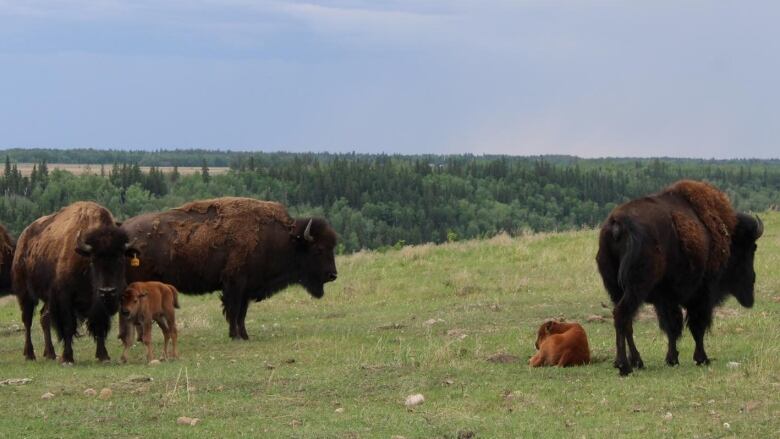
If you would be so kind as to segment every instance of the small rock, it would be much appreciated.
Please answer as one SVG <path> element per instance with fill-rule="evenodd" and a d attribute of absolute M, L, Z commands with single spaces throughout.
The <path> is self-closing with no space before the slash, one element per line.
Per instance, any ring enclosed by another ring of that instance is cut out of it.
<path fill-rule="evenodd" d="M 237 361 L 236 359 L 232 359 L 231 358 L 230 363 L 236 363 Z"/>
<path fill-rule="evenodd" d="M 724 422 L 723 425 L 725 429 L 730 429 L 731 426 L 730 425 L 728 422 Z"/>
<path fill-rule="evenodd" d="M 113 393 L 111 389 L 109 388 L 102 388 L 100 392 L 98 398 L 102 400 L 106 400 L 110 399 Z"/>
<path fill-rule="evenodd" d="M 669 421 L 673 419 L 673 414 L 670 412 L 668 412 L 662 416 L 663 419 L 667 421 Z"/>
<path fill-rule="evenodd" d="M 733 361 L 731 361 L 727 363 L 727 367 L 731 369 L 734 369 L 740 367 L 741 363 Z"/>
<path fill-rule="evenodd" d="M 265 368 L 269 370 L 275 369 L 275 366 L 273 364 L 269 363 L 266 362 L 265 364 Z"/>
<path fill-rule="evenodd" d="M 54 394 L 50 392 L 45 392 L 41 397 L 41 399 L 46 400 L 50 400 L 50 399 L 54 398 L 55 395 Z"/>
<path fill-rule="evenodd" d="M 200 419 L 198 418 L 193 418 L 185 416 L 182 416 L 176 419 L 178 420 L 176 421 L 178 425 L 188 425 L 193 426 L 197 425 L 200 421 Z"/>
<path fill-rule="evenodd" d="M 161 364 L 160 360 L 158 359 L 154 359 L 149 362 L 149 365 L 153 366 L 157 366 L 157 365 Z"/>
<path fill-rule="evenodd" d="M 288 358 L 290 359 L 286 359 L 285 362 L 287 364 L 293 364 L 297 361 L 293 358 Z"/>
<path fill-rule="evenodd" d="M 405 406 L 408 407 L 413 407 L 422 404 L 425 400 L 424 396 L 421 394 L 415 394 L 407 397 L 405 401 Z"/>
<path fill-rule="evenodd" d="M 450 385 L 454 384 L 454 380 L 450 379 L 446 379 L 442 382 L 446 385 Z"/>
<path fill-rule="evenodd" d="M 340 407 L 335 409 L 335 413 L 344 413 L 345 409 L 342 407 Z"/>
<path fill-rule="evenodd" d="M 84 395 L 88 397 L 94 397 L 96 394 L 97 396 L 97 391 L 95 389 L 91 388 L 87 388 L 84 392 Z"/>

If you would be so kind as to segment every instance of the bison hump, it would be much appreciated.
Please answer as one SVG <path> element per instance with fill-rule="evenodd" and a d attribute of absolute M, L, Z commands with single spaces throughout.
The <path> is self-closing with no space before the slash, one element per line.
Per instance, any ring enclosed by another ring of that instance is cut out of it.
<path fill-rule="evenodd" d="M 707 269 L 712 272 L 718 271 L 724 268 L 730 256 L 731 236 L 736 228 L 737 220 L 736 214 L 726 194 L 707 183 L 688 180 L 682 180 L 668 187 L 665 192 L 672 193 L 685 199 L 696 214 L 699 220 L 705 227 L 709 235 L 709 241 Z M 675 219 L 675 227 L 680 227 L 684 230 L 691 229 L 691 224 L 679 215 Z M 694 242 L 695 238 L 689 238 L 689 243 L 691 250 L 698 244 Z"/>

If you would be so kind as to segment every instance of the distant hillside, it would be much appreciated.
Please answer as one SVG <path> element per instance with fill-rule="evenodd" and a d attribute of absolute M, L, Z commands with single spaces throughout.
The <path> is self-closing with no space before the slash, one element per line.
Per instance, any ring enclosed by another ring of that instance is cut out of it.
<path fill-rule="evenodd" d="M 583 159 L 565 156 L 524 157 L 457 155 L 389 155 L 308 153 L 259 153 L 197 150 L 156 151 L 48 150 L 6 150 L 5 168 L 0 176 L 0 220 L 16 235 L 33 220 L 76 200 L 91 199 L 108 206 L 120 219 L 146 212 L 173 207 L 194 199 L 233 195 L 280 201 L 295 215 L 317 215 L 327 217 L 341 236 L 340 252 L 433 242 L 441 242 L 492 236 L 502 232 L 547 231 L 597 226 L 616 204 L 656 191 L 677 180 L 687 178 L 709 181 L 727 192 L 738 209 L 748 211 L 775 210 L 780 202 L 780 160 L 614 159 Z M 75 172 L 53 170 L 54 162 Z M 90 175 L 82 175 L 88 163 Z"/>

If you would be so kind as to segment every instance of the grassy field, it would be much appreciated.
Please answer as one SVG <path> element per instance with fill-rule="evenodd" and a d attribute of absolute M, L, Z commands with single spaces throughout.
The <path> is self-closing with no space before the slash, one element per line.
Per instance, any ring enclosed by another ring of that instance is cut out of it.
<path fill-rule="evenodd" d="M 692 364 L 693 340 L 686 331 L 680 344 L 680 367 L 664 366 L 665 340 L 651 312 L 643 310 L 634 329 L 647 368 L 622 379 L 611 365 L 615 341 L 610 320 L 585 322 L 588 317 L 611 315 L 595 266 L 596 234 L 594 230 L 414 247 L 383 253 L 366 252 L 339 258 L 339 281 L 327 286 L 325 297 L 317 302 L 297 287 L 249 308 L 250 342 L 229 342 L 217 295 L 182 298 L 180 314 L 181 359 L 152 366 L 144 364 L 144 347 L 134 347 L 130 364 L 98 364 L 94 359 L 94 343 L 86 337 L 76 342 L 76 366 L 66 368 L 50 361 L 25 362 L 22 357 L 23 337 L 16 303 L 6 300 L 0 307 L 0 378 L 32 378 L 26 385 L 0 385 L 0 437 L 269 437 L 343 438 L 518 437 L 780 437 L 780 339 L 777 328 L 780 312 L 780 213 L 765 214 L 766 232 L 758 245 L 756 307 L 743 310 L 732 298 L 720 310 L 706 342 L 713 364 L 704 368 Z M 551 316 L 584 322 L 596 362 L 586 367 L 532 369 L 527 366 L 538 325 Z M 86 388 L 111 388 L 114 394 L 106 400 L 83 395 Z M 404 398 L 417 393 L 425 395 L 425 403 L 407 410 Z M 113 331 L 109 350 L 116 361 L 122 351 Z M 176 425 L 180 415 L 201 419 L 197 426 Z M 38 354 L 42 353 L 42 334 L 36 324 L 34 338 Z M 40 397 L 48 391 L 55 395 L 47 401 Z M 490 361 L 503 352 L 505 361 Z"/>
<path fill-rule="evenodd" d="M 46 167 L 50 170 L 58 169 L 67 171 L 76 175 L 93 174 L 100 174 L 100 164 L 80 164 L 58 163 L 49 163 Z M 34 163 L 19 163 L 17 167 L 23 176 L 30 176 Z M 184 166 L 177 169 L 181 175 L 188 175 L 202 172 L 201 167 L 188 167 Z M 214 175 L 223 174 L 229 171 L 229 167 L 209 167 L 209 174 Z M 173 166 L 161 166 L 157 168 L 167 173 L 172 172 Z M 111 170 L 112 165 L 105 165 L 104 167 L 106 174 Z M 143 172 L 148 173 L 150 167 L 144 166 L 140 166 Z"/>

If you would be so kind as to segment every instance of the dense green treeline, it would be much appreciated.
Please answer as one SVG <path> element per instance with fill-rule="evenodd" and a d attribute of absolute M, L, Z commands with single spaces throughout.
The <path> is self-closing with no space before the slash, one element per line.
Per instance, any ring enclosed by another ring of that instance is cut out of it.
<path fill-rule="evenodd" d="M 79 150 L 80 163 L 104 164 L 93 168 L 95 174 L 78 176 L 59 170 L 49 170 L 46 163 L 63 162 L 58 150 L 44 150 L 45 154 L 35 155 L 36 150 L 10 150 L 0 182 L 0 219 L 15 235 L 36 218 L 77 200 L 92 199 L 106 206 L 122 219 L 147 211 L 173 207 L 193 199 L 231 195 L 276 200 L 288 205 L 293 215 L 321 215 L 327 217 L 342 237 L 341 251 L 488 236 L 504 231 L 511 233 L 567 229 L 597 225 L 615 204 L 655 191 L 680 178 L 707 179 L 728 192 L 738 209 L 760 211 L 780 204 L 780 161 L 716 161 L 665 159 L 580 159 L 573 157 L 441 156 L 402 156 L 347 154 L 235 153 L 212 151 L 176 151 L 132 152 Z M 202 166 L 201 173 L 185 176 L 175 172 L 162 172 L 157 166 Z M 33 176 L 21 176 L 14 161 L 37 163 Z M 224 175 L 208 175 L 208 166 L 228 165 L 233 169 Z M 152 166 L 146 173 L 139 166 Z"/>

